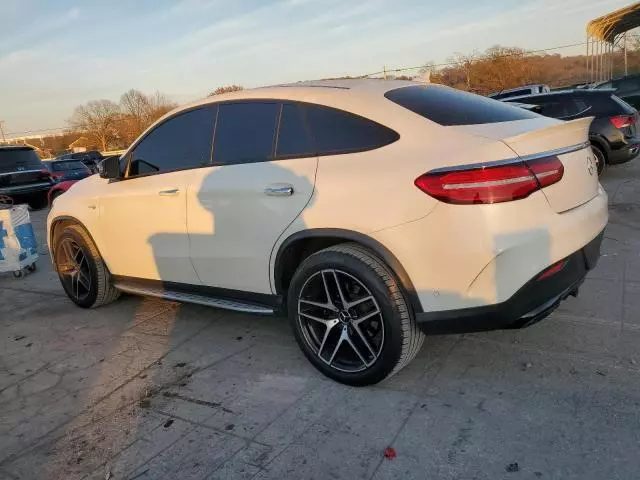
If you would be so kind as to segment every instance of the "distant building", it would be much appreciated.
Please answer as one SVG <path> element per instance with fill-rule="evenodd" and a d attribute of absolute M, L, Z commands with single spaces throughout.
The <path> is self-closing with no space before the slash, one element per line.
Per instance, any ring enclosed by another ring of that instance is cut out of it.
<path fill-rule="evenodd" d="M 83 136 L 81 136 L 69 145 L 69 150 L 75 153 L 78 152 L 84 152 L 93 145 L 90 140 Z"/>

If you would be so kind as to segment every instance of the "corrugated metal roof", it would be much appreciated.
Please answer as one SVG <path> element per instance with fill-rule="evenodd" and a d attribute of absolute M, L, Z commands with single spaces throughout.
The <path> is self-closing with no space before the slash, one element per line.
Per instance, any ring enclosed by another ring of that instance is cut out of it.
<path fill-rule="evenodd" d="M 612 43 L 618 35 L 634 28 L 640 26 L 640 2 L 638 2 L 600 17 L 591 21 L 587 25 L 587 34 L 600 40 Z"/>

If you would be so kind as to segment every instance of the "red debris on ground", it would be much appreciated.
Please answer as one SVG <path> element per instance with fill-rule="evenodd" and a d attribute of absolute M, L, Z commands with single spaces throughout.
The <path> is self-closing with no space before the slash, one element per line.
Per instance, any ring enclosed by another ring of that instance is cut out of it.
<path fill-rule="evenodd" d="M 396 453 L 395 449 L 391 447 L 387 447 L 384 452 L 384 457 L 389 460 L 392 460 L 396 458 Z"/>

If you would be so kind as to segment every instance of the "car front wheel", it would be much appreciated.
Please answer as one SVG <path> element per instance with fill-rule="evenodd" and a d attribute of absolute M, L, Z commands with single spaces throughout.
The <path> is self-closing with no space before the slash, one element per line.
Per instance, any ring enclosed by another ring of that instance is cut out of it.
<path fill-rule="evenodd" d="M 84 308 L 94 308 L 111 302 L 118 298 L 120 292 L 111 285 L 108 271 L 96 247 L 88 233 L 79 225 L 72 224 L 64 227 L 60 233 L 56 235 L 54 246 L 54 260 L 57 272 L 63 288 L 70 299 L 78 305 Z"/>
<path fill-rule="evenodd" d="M 417 326 L 411 309 L 406 300 L 394 275 L 386 264 L 372 252 L 356 244 L 341 244 L 318 252 L 310 256 L 300 265 L 291 282 L 288 298 L 288 310 L 295 337 L 305 355 L 317 369 L 327 376 L 342 383 L 357 386 L 374 384 L 396 373 L 410 362 L 418 352 L 425 337 Z"/>

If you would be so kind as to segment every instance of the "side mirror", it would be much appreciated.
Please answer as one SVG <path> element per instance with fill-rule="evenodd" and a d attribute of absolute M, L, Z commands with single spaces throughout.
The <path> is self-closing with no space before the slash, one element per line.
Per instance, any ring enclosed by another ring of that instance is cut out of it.
<path fill-rule="evenodd" d="M 105 159 L 98 164 L 98 173 L 101 178 L 112 179 L 119 179 L 122 175 L 120 169 L 120 157 L 116 156 L 112 156 Z"/>

